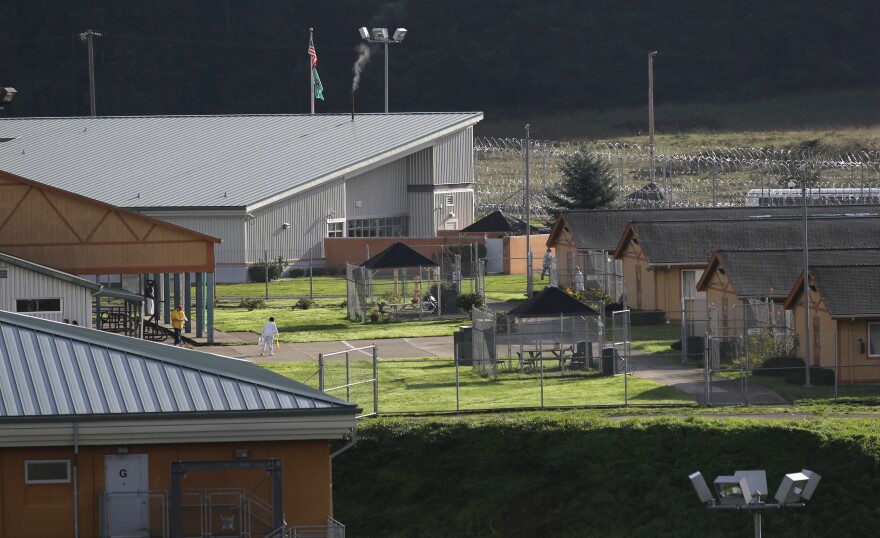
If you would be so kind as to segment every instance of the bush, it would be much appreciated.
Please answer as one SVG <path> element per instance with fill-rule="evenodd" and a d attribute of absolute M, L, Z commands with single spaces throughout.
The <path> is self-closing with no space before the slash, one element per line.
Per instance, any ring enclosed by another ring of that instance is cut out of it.
<path fill-rule="evenodd" d="M 252 265 L 248 267 L 247 272 L 248 282 L 265 282 L 266 278 L 266 268 L 267 264 L 264 260 L 260 259 Z M 270 263 L 268 268 L 270 281 L 276 280 L 280 278 L 287 263 L 285 259 L 280 257 Z"/>
<path fill-rule="evenodd" d="M 266 304 L 264 299 L 256 298 L 242 298 L 238 307 L 245 308 L 249 311 L 252 311 L 256 309 L 266 309 Z"/>
<path fill-rule="evenodd" d="M 833 386 L 835 383 L 835 372 L 830 369 L 817 366 L 810 366 L 810 384 L 818 386 Z M 803 369 L 785 379 L 786 383 L 797 385 L 806 385 L 806 380 L 805 369 Z"/>
<path fill-rule="evenodd" d="M 791 356 L 781 356 L 767 359 L 760 367 L 753 369 L 752 374 L 757 375 L 775 377 L 788 377 L 796 375 L 797 371 L 803 371 L 805 367 L 804 360 L 800 358 Z"/>
<path fill-rule="evenodd" d="M 315 302 L 309 298 L 301 298 L 290 308 L 293 309 L 299 308 L 305 311 L 311 307 L 315 306 Z"/>
<path fill-rule="evenodd" d="M 305 270 L 301 268 L 294 268 L 289 271 L 289 276 L 292 278 L 299 278 L 304 276 L 305 274 Z"/>
<path fill-rule="evenodd" d="M 481 307 L 484 303 L 480 294 L 476 293 L 466 293 L 459 295 L 456 299 L 456 306 L 466 312 L 470 315 L 474 307 Z"/>

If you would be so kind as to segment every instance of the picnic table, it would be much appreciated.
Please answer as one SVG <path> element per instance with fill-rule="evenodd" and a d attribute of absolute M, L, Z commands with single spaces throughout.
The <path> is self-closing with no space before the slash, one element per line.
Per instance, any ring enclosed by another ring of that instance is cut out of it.
<path fill-rule="evenodd" d="M 574 348 L 573 344 L 551 339 L 540 339 L 525 345 L 521 345 L 520 350 L 516 352 L 519 362 L 521 372 L 525 366 L 533 367 L 544 360 L 558 361 L 560 370 L 564 372 L 565 360 L 573 358 L 574 352 Z"/>

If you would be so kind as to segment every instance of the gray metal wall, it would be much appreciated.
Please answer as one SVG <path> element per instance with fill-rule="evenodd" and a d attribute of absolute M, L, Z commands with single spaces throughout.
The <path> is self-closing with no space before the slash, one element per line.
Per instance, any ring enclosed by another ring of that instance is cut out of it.
<path fill-rule="evenodd" d="M 469 128 L 444 138 L 436 143 L 434 147 L 434 184 L 472 183 L 474 179 L 473 142 L 473 128 Z"/>
<path fill-rule="evenodd" d="M 408 185 L 430 185 L 434 184 L 434 147 L 424 149 L 413 154 L 409 155 L 401 160 L 405 168 L 405 173 Z"/>
<path fill-rule="evenodd" d="M 61 312 L 55 313 L 22 313 L 31 316 L 60 322 L 64 319 L 76 320 L 80 326 L 92 328 L 92 308 L 91 291 L 87 288 L 19 267 L 11 265 L 0 264 L 0 268 L 5 268 L 9 271 L 5 279 L 0 278 L 0 310 L 16 312 L 16 299 L 61 299 Z"/>
<path fill-rule="evenodd" d="M 424 170 L 419 170 L 416 159 L 408 157 L 373 169 L 346 180 L 346 218 L 399 216 L 407 214 L 407 185 L 409 174 L 413 173 L 418 177 L 424 175 Z"/>
<path fill-rule="evenodd" d="M 280 256 L 288 260 L 314 257 L 318 258 L 323 257 L 323 239 L 326 234 L 326 222 L 329 214 L 338 219 L 345 216 L 344 209 L 346 194 L 346 186 L 344 180 L 340 178 L 300 193 L 292 197 L 254 212 L 255 218 L 253 224 L 246 225 L 247 255 L 247 262 L 253 262 L 263 258 L 264 251 L 268 251 L 269 259 L 276 259 Z M 283 223 L 289 223 L 291 227 L 284 229 Z"/>
<path fill-rule="evenodd" d="M 198 232 L 222 239 L 222 243 L 215 246 L 215 262 L 218 267 L 228 264 L 239 265 L 245 263 L 246 258 L 245 254 L 247 245 L 245 238 L 245 227 L 247 223 L 247 219 L 243 217 L 170 217 L 165 214 L 152 216 L 149 211 L 142 211 L 143 214 Z"/>
<path fill-rule="evenodd" d="M 407 195 L 409 219 L 409 235 L 412 237 L 432 237 L 436 236 L 436 225 L 437 219 L 431 217 L 437 213 L 431 210 L 437 205 L 432 204 L 434 197 L 433 192 L 409 192 Z"/>
<path fill-rule="evenodd" d="M 446 199 L 448 195 L 452 195 L 453 199 L 452 211 L 457 222 L 454 229 L 460 229 L 466 227 L 474 222 L 474 192 L 470 189 L 461 189 L 453 190 L 439 190 L 434 192 L 433 197 L 433 206 L 434 224 L 437 229 L 444 229 L 450 210 L 446 203 Z M 441 210 L 436 210 L 436 208 L 441 208 Z"/>

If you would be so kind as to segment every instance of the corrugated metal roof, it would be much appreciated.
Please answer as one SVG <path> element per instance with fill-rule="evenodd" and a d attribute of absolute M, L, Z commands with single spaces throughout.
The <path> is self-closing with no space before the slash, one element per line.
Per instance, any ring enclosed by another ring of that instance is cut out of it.
<path fill-rule="evenodd" d="M 45 266 L 26 260 L 1 252 L 0 253 L 0 263 L 3 263 L 19 267 L 47 276 L 58 279 L 96 291 L 101 289 L 101 285 L 74 275 Z"/>
<path fill-rule="evenodd" d="M 482 119 L 482 112 L 458 113 L 360 114 L 352 121 L 350 115 L 279 115 L 32 118 L 0 120 L 0 137 L 13 139 L 0 145 L 0 168 L 24 177 L 117 206 L 133 208 L 250 207 L 311 182 L 338 175 L 350 167 L 362 166 L 411 150 L 412 146 L 429 142 L 435 138 L 471 126 Z"/>
<path fill-rule="evenodd" d="M 358 407 L 245 361 L 170 346 L 0 311 L 0 418 L 87 416 L 129 416 L 186 413 L 259 412 L 335 410 L 356 413 Z"/>

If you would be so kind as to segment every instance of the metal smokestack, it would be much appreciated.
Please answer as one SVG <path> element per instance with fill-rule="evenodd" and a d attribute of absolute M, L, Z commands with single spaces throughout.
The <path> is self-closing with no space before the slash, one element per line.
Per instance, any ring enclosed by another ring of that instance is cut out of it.
<path fill-rule="evenodd" d="M 352 102 L 351 117 L 351 121 L 354 122 L 355 116 L 355 97 L 353 92 L 352 94 Z"/>

